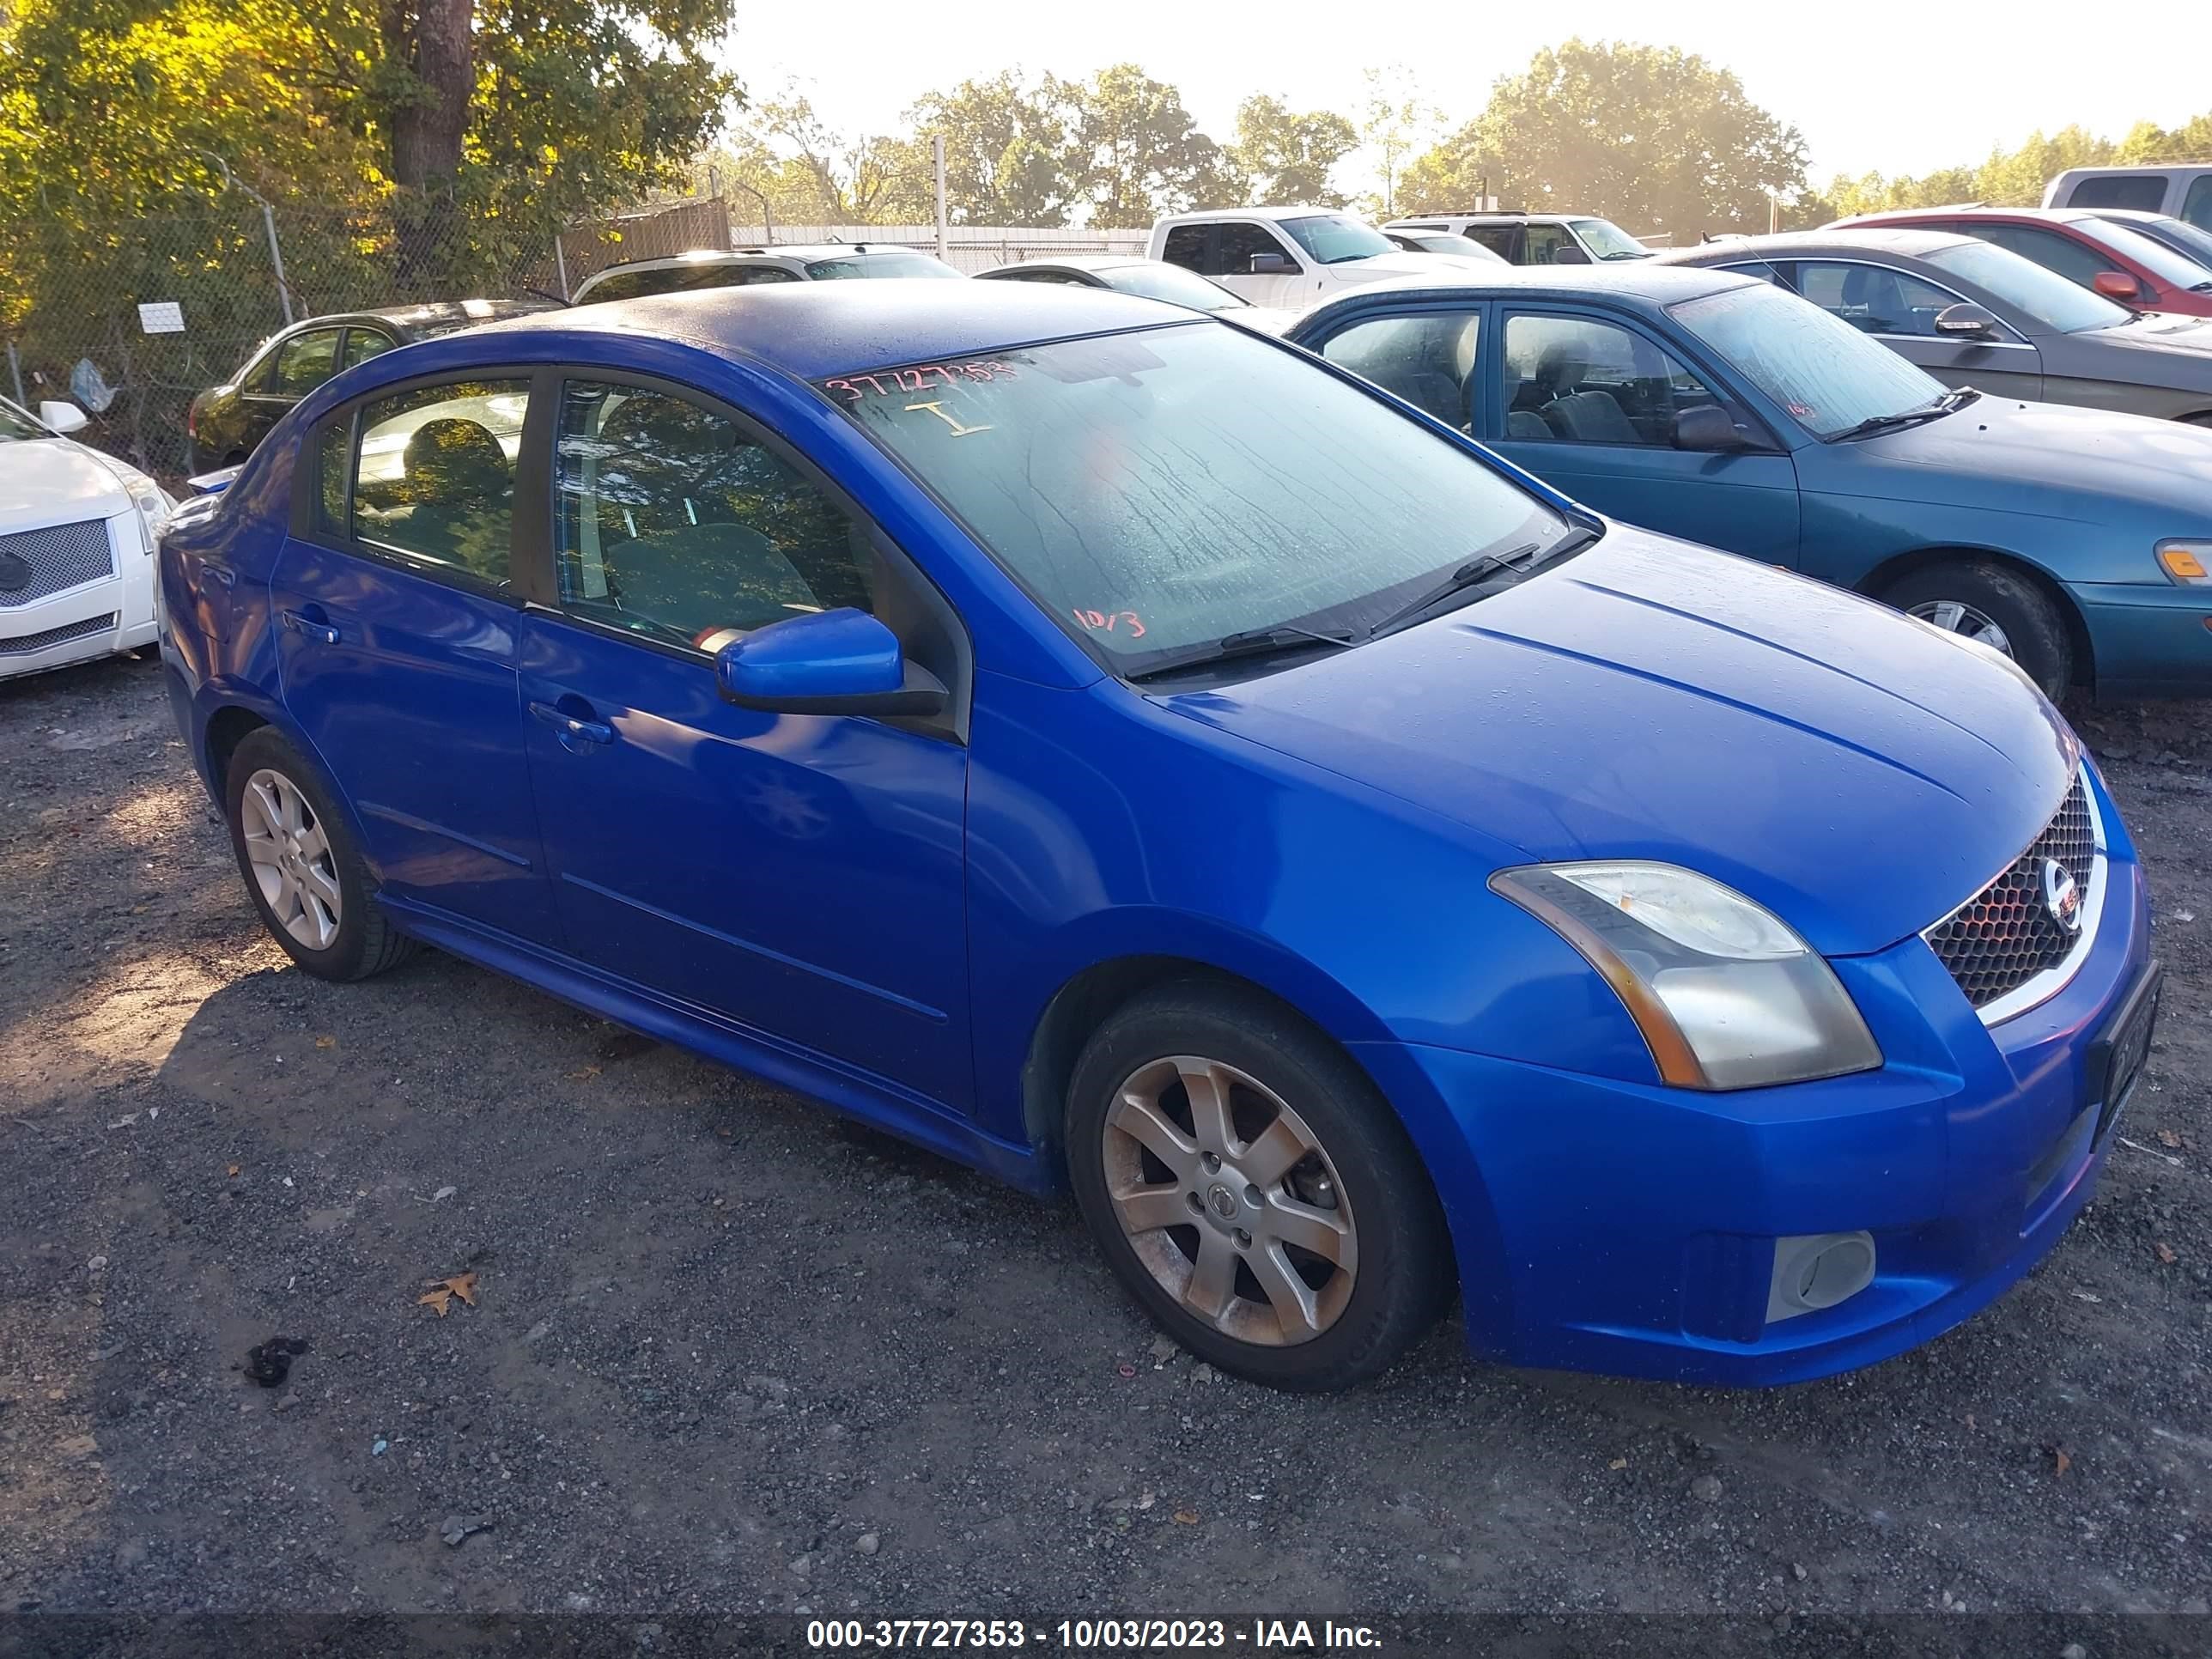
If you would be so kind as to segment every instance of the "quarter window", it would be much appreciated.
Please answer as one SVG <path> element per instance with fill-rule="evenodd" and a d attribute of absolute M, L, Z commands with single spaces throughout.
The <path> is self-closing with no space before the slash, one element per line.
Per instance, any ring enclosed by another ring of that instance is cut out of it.
<path fill-rule="evenodd" d="M 281 346 L 276 359 L 272 390 L 283 396 L 301 397 L 330 378 L 337 368 L 341 330 L 315 330 L 293 337 Z"/>
<path fill-rule="evenodd" d="M 1508 318 L 1504 338 L 1508 439 L 1671 447 L 1675 415 L 1686 409 L 1720 402 L 1697 376 L 1646 337 L 1622 326 L 1584 318 L 1524 313 Z"/>
<path fill-rule="evenodd" d="M 750 630 L 799 614 L 848 606 L 872 611 L 875 561 L 868 531 L 778 454 L 753 439 L 735 420 L 661 391 L 572 380 L 563 391 L 556 460 L 559 580 L 563 605 L 576 614 L 669 642 L 703 648 L 726 630 Z"/>
<path fill-rule="evenodd" d="M 528 403 L 529 382 L 519 380 L 459 381 L 415 389 L 368 404 L 362 412 L 351 501 L 354 538 L 370 548 L 459 573 L 502 589 L 509 586 L 514 463 Z"/>
<path fill-rule="evenodd" d="M 1865 333 L 1936 337 L 1936 317 L 1958 297 L 1925 281 L 1885 266 L 1800 260 L 1797 268 L 1797 287 L 1803 297 Z"/>

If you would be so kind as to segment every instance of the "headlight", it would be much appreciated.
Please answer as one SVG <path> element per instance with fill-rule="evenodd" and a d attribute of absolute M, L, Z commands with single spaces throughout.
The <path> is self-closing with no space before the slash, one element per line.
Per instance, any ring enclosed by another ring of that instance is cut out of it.
<path fill-rule="evenodd" d="M 151 553 L 157 550 L 158 540 L 175 510 L 176 503 L 153 478 L 137 471 L 119 466 L 116 468 L 140 517 L 145 551 Z"/>
<path fill-rule="evenodd" d="M 2212 540 L 2170 539 L 2158 544 L 2156 552 L 2160 568 L 2170 580 L 2182 586 L 2197 586 L 2212 580 Z"/>
<path fill-rule="evenodd" d="M 1664 1083 L 1702 1090 L 1741 1089 L 1832 1076 L 1879 1066 L 1882 1055 L 1859 1013 L 1825 961 L 1774 915 L 1722 884 L 1678 866 L 1640 860 L 1522 866 L 1500 872 L 1489 881 L 1492 889 L 1542 921 L 1584 957 L 1620 996 L 1644 1037 Z"/>

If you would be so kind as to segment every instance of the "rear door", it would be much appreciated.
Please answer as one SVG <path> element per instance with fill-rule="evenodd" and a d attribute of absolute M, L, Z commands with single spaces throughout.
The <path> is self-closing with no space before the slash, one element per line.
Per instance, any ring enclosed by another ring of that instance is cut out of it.
<path fill-rule="evenodd" d="M 1936 317 L 1965 297 L 1918 276 L 1876 261 L 1804 258 L 1793 263 L 1792 283 L 1802 296 L 1863 331 L 1951 386 L 1970 386 L 1990 394 L 2035 400 L 2044 396 L 2042 362 L 2037 345 L 2001 322 L 1992 339 L 1978 340 L 1943 335 L 1936 329 Z"/>
<path fill-rule="evenodd" d="M 672 384 L 580 369 L 566 374 L 547 445 L 553 504 L 536 582 L 553 600 L 523 618 L 521 686 L 530 765 L 561 910 L 574 951 L 593 966 L 675 1001 L 964 1110 L 972 1096 L 964 895 L 966 638 L 951 606 L 866 515 L 794 451 L 730 406 Z M 953 687 L 959 720 L 947 722 L 770 714 L 736 708 L 719 696 L 712 653 L 737 635 L 805 612 L 848 606 L 873 612 L 897 632 L 908 653 Z"/>
<path fill-rule="evenodd" d="M 389 895 L 431 915 L 540 944 L 557 942 L 523 747 L 515 664 L 522 601 L 513 578 L 514 462 L 533 400 L 529 370 L 486 371 L 403 386 L 343 410 L 318 426 L 301 465 L 312 473 L 270 583 L 283 704 L 354 813 L 368 856 Z"/>

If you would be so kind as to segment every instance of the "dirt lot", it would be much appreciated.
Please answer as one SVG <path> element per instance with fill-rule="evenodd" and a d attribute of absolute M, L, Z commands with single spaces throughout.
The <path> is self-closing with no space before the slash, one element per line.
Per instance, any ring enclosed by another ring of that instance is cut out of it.
<path fill-rule="evenodd" d="M 1292 1400 L 1214 1376 L 1158 1343 L 1097 1264 L 1076 1218 L 440 954 L 350 988 L 305 978 L 259 931 L 148 663 L 112 662 L 0 687 L 0 1610 L 441 1609 L 1085 1614 L 1632 1609 L 1756 1614 L 2015 1610 L 2203 1613 L 2212 1551 L 2212 1133 L 2204 1003 L 2212 984 L 2212 736 L 2186 707 L 2082 715 L 2152 872 L 2169 982 L 2163 1038 L 2094 1207 L 2033 1279 L 1957 1334 L 1864 1374 L 1778 1393 L 1737 1394 L 1474 1367 L 1452 1323 L 1382 1383 L 1347 1397 Z M 310 1344 L 275 1389 L 246 1379 L 247 1351 L 281 1335 Z M 440 1317 L 417 1300 L 428 1279 L 470 1272 L 475 1299 Z"/>

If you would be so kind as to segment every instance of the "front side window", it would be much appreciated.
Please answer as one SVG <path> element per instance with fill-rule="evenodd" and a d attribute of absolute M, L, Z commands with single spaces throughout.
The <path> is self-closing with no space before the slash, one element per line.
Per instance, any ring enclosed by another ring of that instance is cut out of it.
<path fill-rule="evenodd" d="M 1269 228 L 1256 222 L 1239 222 L 1219 224 L 1214 274 L 1251 275 L 1253 258 L 1263 254 L 1279 254 L 1293 273 L 1299 268 L 1295 255 Z"/>
<path fill-rule="evenodd" d="M 1947 307 L 1958 302 L 1958 296 L 1920 278 L 1887 266 L 1799 260 L 1796 270 L 1798 289 L 1805 299 L 1863 333 L 1936 337 L 1936 319 Z"/>
<path fill-rule="evenodd" d="M 1322 265 L 1341 264 L 1395 252 L 1394 245 L 1374 227 L 1345 214 L 1309 216 L 1281 222 L 1281 227 L 1316 262 Z"/>
<path fill-rule="evenodd" d="M 1525 227 L 1522 263 L 1538 266 L 1556 264 L 1559 252 L 1564 247 L 1572 246 L 1572 239 L 1562 226 L 1547 224 L 1531 224 Z"/>
<path fill-rule="evenodd" d="M 1997 246 L 2006 248 L 2081 286 L 2091 286 L 2099 273 L 2117 268 L 2115 262 L 2093 246 L 2046 228 L 2002 223 L 1979 223 L 1972 227 L 1956 226 Z"/>
<path fill-rule="evenodd" d="M 1874 418 L 1925 407 L 1944 393 L 1943 385 L 1904 358 L 1819 307 L 1774 286 L 1759 284 L 1730 289 L 1676 304 L 1669 310 L 1675 321 L 1815 436 L 1828 437 Z"/>
<path fill-rule="evenodd" d="M 2136 313 L 2014 253 L 1985 242 L 1972 240 L 1924 255 L 1927 264 L 1979 287 L 2052 330 L 2072 334 L 2127 323 Z"/>
<path fill-rule="evenodd" d="M 1358 323 L 1327 340 L 1322 356 L 1455 428 L 1468 429 L 1473 418 L 1480 314 L 1472 311 L 1426 312 L 1376 318 Z"/>
<path fill-rule="evenodd" d="M 805 266 L 807 276 L 815 280 L 887 278 L 959 278 L 960 271 L 930 255 L 910 252 L 877 252 L 811 262 Z"/>
<path fill-rule="evenodd" d="M 1476 556 L 1555 543 L 1568 521 L 1459 443 L 1373 395 L 1241 330 L 1196 322 L 828 379 L 820 389 L 933 491 L 1047 612 L 1123 673 L 1146 672 L 1196 659 L 1226 638 L 1283 624 L 1358 636 Z"/>
<path fill-rule="evenodd" d="M 1675 415 L 1684 410 L 1719 402 L 1697 375 L 1640 332 L 1611 323 L 1562 315 L 1522 313 L 1508 317 L 1504 335 L 1505 386 L 1509 436 L 1571 442 L 1672 447 Z M 1512 418 L 1533 414 L 1535 422 Z"/>
<path fill-rule="evenodd" d="M 2162 175 L 2145 175 L 2096 176 L 2077 181 L 2066 205 L 2087 208 L 2108 208 L 2157 212 L 2163 204 L 2166 182 Z"/>
<path fill-rule="evenodd" d="M 570 381 L 562 396 L 556 460 L 558 573 L 562 604 L 576 614 L 670 643 L 700 647 L 726 629 L 749 630 L 799 614 L 843 607 L 872 610 L 873 556 L 867 530 L 792 465 L 726 416 L 666 392 L 629 386 Z"/>
<path fill-rule="evenodd" d="M 315 389 L 336 372 L 341 330 L 313 330 L 286 341 L 277 352 L 272 390 L 281 394 L 297 398 Z"/>
<path fill-rule="evenodd" d="M 351 501 L 353 537 L 368 547 L 461 574 L 501 589 L 509 586 L 514 464 L 529 398 L 529 382 L 520 379 L 454 381 L 415 389 L 370 403 L 362 410 Z"/>
<path fill-rule="evenodd" d="M 21 441 L 40 440 L 55 435 L 19 407 L 3 399 L 0 399 L 0 441 Z"/>

